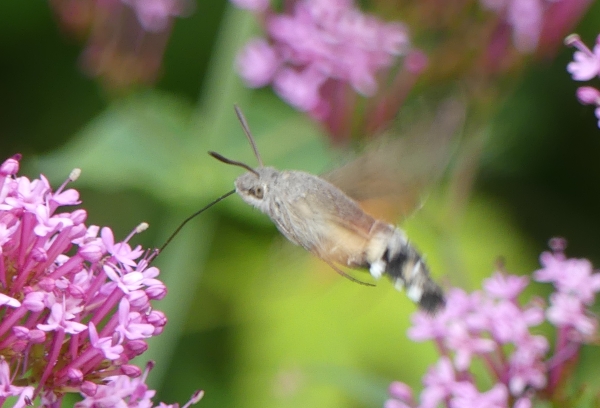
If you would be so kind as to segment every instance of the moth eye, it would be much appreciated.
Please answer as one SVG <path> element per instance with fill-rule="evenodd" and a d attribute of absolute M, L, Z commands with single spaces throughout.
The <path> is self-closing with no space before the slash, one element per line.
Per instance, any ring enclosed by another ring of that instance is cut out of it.
<path fill-rule="evenodd" d="M 258 186 L 258 187 L 250 189 L 250 193 L 254 196 L 259 199 L 262 199 L 264 196 L 264 191 L 263 187 Z"/>

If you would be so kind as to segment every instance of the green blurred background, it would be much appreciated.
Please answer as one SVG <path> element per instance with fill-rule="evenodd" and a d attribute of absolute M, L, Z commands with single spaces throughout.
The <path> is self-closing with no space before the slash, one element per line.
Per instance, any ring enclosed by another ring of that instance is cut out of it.
<path fill-rule="evenodd" d="M 166 51 L 161 76 L 156 85 L 117 96 L 104 90 L 97 81 L 82 74 L 78 64 L 83 43 L 64 33 L 46 1 L 3 0 L 0 4 L 0 129 L 2 158 L 20 151 L 24 156 L 22 173 L 35 178 L 41 171 L 58 186 L 75 166 L 84 171 L 74 186 L 79 189 L 91 224 L 108 225 L 122 238 L 142 221 L 149 222 L 151 229 L 133 239 L 146 247 L 158 247 L 183 218 L 231 188 L 239 170 L 219 163 L 205 154 L 208 149 L 252 164 L 254 159 L 232 110 L 233 102 L 243 106 L 265 162 L 280 168 L 293 168 L 318 173 L 331 168 L 338 156 L 314 125 L 280 101 L 269 90 L 249 91 L 232 71 L 232 58 L 256 27 L 250 14 L 231 8 L 225 1 L 197 1 L 194 14 L 176 21 Z M 205 389 L 204 407 L 381 407 L 390 381 L 400 379 L 418 388 L 421 376 L 436 357 L 431 344 L 413 344 L 406 336 L 414 306 L 385 282 L 369 289 L 340 278 L 329 267 L 285 241 L 267 219 L 232 196 L 189 224 L 157 261 L 170 294 L 155 306 L 167 313 L 170 324 L 139 363 L 151 358 L 158 362 L 149 380 L 161 401 L 185 402 L 194 389 Z M 586 257 L 599 265 L 600 228 L 600 133 L 591 108 L 579 105 L 575 97 L 576 85 L 564 69 L 573 53 L 564 46 L 554 60 L 531 61 L 522 74 L 509 79 L 510 95 L 489 109 L 495 113 L 487 122 L 483 151 L 477 160 L 475 185 L 464 197 L 460 214 L 449 215 L 445 189 L 436 190 L 422 209 L 403 224 L 412 239 L 426 256 L 435 275 L 445 286 L 456 285 L 472 291 L 493 271 L 496 259 L 503 257 L 508 271 L 527 275 L 538 267 L 537 258 L 552 236 L 566 237 L 569 256 Z M 595 3 L 576 31 L 591 45 L 599 29 L 600 9 Z"/>

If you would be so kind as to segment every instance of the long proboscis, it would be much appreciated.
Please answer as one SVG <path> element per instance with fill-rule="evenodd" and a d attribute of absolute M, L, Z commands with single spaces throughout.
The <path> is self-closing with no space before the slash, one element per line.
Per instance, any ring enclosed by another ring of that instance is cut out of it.
<path fill-rule="evenodd" d="M 254 152 L 256 158 L 260 167 L 264 167 L 264 165 L 253 136 L 250 130 L 249 126 L 245 117 L 238 105 L 234 105 L 235 112 L 248 139 Z"/>
<path fill-rule="evenodd" d="M 179 226 L 159 249 L 157 255 L 161 253 L 186 224 L 195 217 L 222 200 L 235 193 L 236 192 L 235 188 L 210 203 L 201 209 L 197 211 L 183 221 Z"/>

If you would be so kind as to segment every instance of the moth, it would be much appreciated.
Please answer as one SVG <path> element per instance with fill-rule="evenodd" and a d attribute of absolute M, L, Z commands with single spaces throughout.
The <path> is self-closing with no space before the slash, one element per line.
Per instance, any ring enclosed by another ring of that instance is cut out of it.
<path fill-rule="evenodd" d="M 235 111 L 257 159 L 259 166 L 254 168 L 242 162 L 231 160 L 215 152 L 208 152 L 215 158 L 225 163 L 242 167 L 248 171 L 235 180 L 235 192 L 247 203 L 269 216 L 278 229 L 288 240 L 314 254 L 342 275 L 352 280 L 358 281 L 341 270 L 339 266 L 354 269 L 367 269 L 375 280 L 387 275 L 398 290 L 406 289 L 407 296 L 426 312 L 434 313 L 445 305 L 443 290 L 432 279 L 428 268 L 423 258 L 400 228 L 367 214 L 356 200 L 391 191 L 388 187 L 391 183 L 381 183 L 382 175 L 378 175 L 378 160 L 395 160 L 380 153 L 365 154 L 342 168 L 321 177 L 301 171 L 291 170 L 279 170 L 264 165 L 244 115 L 236 105 Z M 455 121 L 458 114 L 452 112 L 434 123 L 434 133 L 444 132 L 444 127 L 456 127 Z M 365 194 L 360 185 L 370 185 L 370 192 Z M 349 172 L 360 173 L 359 177 L 345 175 Z M 385 153 L 393 150 L 382 148 Z M 440 142 L 436 136 L 433 141 Z"/>

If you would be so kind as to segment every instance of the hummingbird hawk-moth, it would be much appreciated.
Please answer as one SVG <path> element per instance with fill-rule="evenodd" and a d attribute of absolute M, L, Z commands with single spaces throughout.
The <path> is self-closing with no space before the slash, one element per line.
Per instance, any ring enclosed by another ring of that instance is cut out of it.
<path fill-rule="evenodd" d="M 228 159 L 215 152 L 208 153 L 222 162 L 242 167 L 248 171 L 235 180 L 235 192 L 246 202 L 268 215 L 281 233 L 291 242 L 304 248 L 324 261 L 340 274 L 357 281 L 341 270 L 339 266 L 355 269 L 367 269 L 376 280 L 386 274 L 397 289 L 406 288 L 407 296 L 426 312 L 434 312 L 444 306 L 443 290 L 432 279 L 424 259 L 409 241 L 406 235 L 400 228 L 367 214 L 356 200 L 391 190 L 383 183 L 379 183 L 384 175 L 377 175 L 378 160 L 394 161 L 392 149 L 381 149 L 385 154 L 365 154 L 340 170 L 333 171 L 321 177 L 301 171 L 289 170 L 279 170 L 264 165 L 243 113 L 236 105 L 235 110 L 258 161 L 258 167 L 254 168 L 244 163 Z M 455 107 L 447 109 L 433 121 L 433 133 L 453 133 L 458 125 L 460 115 Z M 361 184 L 383 191 L 364 193 Z M 363 175 L 347 176 L 348 171 L 359 172 Z M 434 167 L 438 164 L 424 164 Z M 433 137 L 434 143 L 440 141 Z"/>

